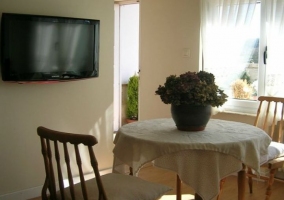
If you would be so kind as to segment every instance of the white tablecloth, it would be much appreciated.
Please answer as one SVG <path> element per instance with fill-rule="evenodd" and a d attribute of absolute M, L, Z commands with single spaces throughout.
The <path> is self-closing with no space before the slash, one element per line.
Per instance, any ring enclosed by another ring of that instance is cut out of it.
<path fill-rule="evenodd" d="M 122 126 L 117 134 L 114 142 L 116 147 L 113 149 L 114 157 L 114 165 L 113 172 L 119 171 L 119 165 L 126 164 L 133 168 L 133 172 L 137 175 L 141 167 L 146 163 L 153 161 L 156 166 L 177 172 L 181 180 L 190 186 L 205 200 L 213 199 L 219 192 L 219 181 L 230 174 L 239 171 L 242 167 L 242 163 L 250 167 L 259 172 L 260 156 L 267 153 L 267 148 L 271 141 L 270 137 L 262 130 L 256 127 L 247 124 L 236 122 L 213 119 L 210 120 L 204 131 L 194 132 L 178 131 L 172 119 L 152 119 L 133 123 Z"/>

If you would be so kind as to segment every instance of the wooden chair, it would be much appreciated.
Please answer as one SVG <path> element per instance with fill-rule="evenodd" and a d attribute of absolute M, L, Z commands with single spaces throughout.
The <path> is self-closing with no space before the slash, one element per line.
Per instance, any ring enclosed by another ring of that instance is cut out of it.
<path fill-rule="evenodd" d="M 96 138 L 91 135 L 87 135 L 67 133 L 52 130 L 42 127 L 38 127 L 37 132 L 40 137 L 41 144 L 44 161 L 46 175 L 41 195 L 43 200 L 50 199 L 54 200 L 61 199 L 80 199 L 103 200 L 155 200 L 171 189 L 170 187 L 146 181 L 134 176 L 110 173 L 105 175 L 100 175 L 97 161 L 93 149 L 94 145 L 98 143 Z M 85 168 L 87 163 L 82 163 L 81 156 L 87 156 L 90 160 L 89 164 L 94 172 L 95 178 L 85 181 L 82 164 Z M 72 173 L 79 173 L 80 183 L 74 184 Z M 66 172 L 66 177 L 68 177 L 69 187 L 64 188 L 64 172 Z M 61 151 L 64 155 L 65 164 L 61 156 L 60 158 Z M 76 160 L 76 164 L 72 165 L 72 160 Z M 55 178 L 55 172 L 57 171 L 58 178 Z M 52 168 L 56 165 L 56 169 Z M 75 167 L 76 171 L 72 171 Z"/>
<path fill-rule="evenodd" d="M 269 170 L 269 175 L 261 175 L 260 178 L 267 181 L 267 185 L 266 194 L 265 200 L 269 200 L 272 192 L 272 185 L 274 181 L 275 172 L 276 172 L 278 168 L 282 168 L 284 161 L 284 152 L 283 135 L 283 131 L 284 125 L 283 127 L 284 104 L 284 98 L 273 97 L 263 96 L 258 97 L 259 102 L 259 106 L 257 112 L 257 114 L 254 125 L 266 131 L 270 136 L 273 140 L 268 148 L 268 152 L 267 156 L 263 157 L 262 165 L 260 166 Z M 252 193 L 252 182 L 253 184 L 252 177 L 259 177 L 255 174 L 254 174 L 252 169 L 248 167 L 247 174 L 249 183 L 250 193 Z"/>

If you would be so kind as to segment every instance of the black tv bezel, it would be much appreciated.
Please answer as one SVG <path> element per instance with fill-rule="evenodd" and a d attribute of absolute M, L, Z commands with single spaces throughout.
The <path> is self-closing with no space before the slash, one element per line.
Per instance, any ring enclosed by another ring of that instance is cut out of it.
<path fill-rule="evenodd" d="M 99 77 L 99 60 L 100 26 L 100 20 L 95 19 L 77 18 L 56 16 L 38 15 L 25 14 L 11 13 L 2 13 L 1 24 L 1 70 L 2 80 L 6 82 L 15 82 L 26 83 L 31 82 L 35 83 L 38 82 L 43 82 L 47 83 L 52 82 L 69 81 L 86 79 Z M 6 50 L 10 48 L 6 41 L 6 37 L 9 35 L 9 31 L 6 27 L 6 23 L 7 23 L 12 19 L 19 19 L 29 21 L 44 21 L 56 23 L 72 23 L 89 24 L 94 25 L 94 38 L 93 61 L 93 71 L 81 71 L 79 76 L 75 73 L 65 71 L 61 72 L 49 72 L 51 73 L 41 72 L 16 74 L 14 75 L 9 72 L 10 70 L 9 65 L 4 61 L 7 59 Z"/>

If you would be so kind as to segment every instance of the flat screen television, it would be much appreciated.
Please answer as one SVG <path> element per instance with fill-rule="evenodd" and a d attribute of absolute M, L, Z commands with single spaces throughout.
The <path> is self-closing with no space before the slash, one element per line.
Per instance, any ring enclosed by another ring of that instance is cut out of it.
<path fill-rule="evenodd" d="M 36 81 L 66 81 L 70 80 L 91 78 L 99 76 L 99 43 L 100 21 L 92 19 L 84 19 L 63 17 L 34 15 L 7 13 L 2 13 L 1 24 L 1 63 L 2 81 L 9 81 L 23 82 Z"/>

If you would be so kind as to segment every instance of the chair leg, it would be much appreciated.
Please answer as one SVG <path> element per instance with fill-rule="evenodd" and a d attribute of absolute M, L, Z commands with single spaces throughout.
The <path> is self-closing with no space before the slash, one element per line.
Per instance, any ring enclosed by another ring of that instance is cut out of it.
<path fill-rule="evenodd" d="M 248 179 L 249 190 L 252 195 L 253 192 L 253 181 L 251 176 L 249 176 Z M 248 168 L 248 169 L 247 173 L 250 174 L 252 174 L 253 173 L 251 168 Z"/>
<path fill-rule="evenodd" d="M 268 185 L 266 191 L 266 196 L 265 200 L 269 200 L 272 192 L 272 185 L 274 181 L 274 174 L 275 176 L 276 169 L 271 169 L 270 172 L 269 180 L 268 181 Z"/>

